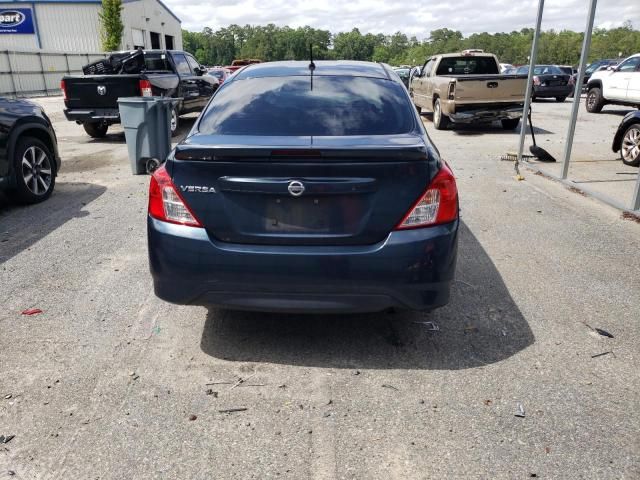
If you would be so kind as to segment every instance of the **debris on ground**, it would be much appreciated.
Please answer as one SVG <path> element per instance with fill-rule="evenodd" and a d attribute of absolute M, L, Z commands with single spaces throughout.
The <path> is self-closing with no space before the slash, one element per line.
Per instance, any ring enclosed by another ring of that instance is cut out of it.
<path fill-rule="evenodd" d="M 36 308 L 31 308 L 21 311 L 22 315 L 32 316 L 33 315 L 37 315 L 44 312 L 40 309 Z"/>
<path fill-rule="evenodd" d="M 466 327 L 465 326 L 464 331 L 465 333 L 478 332 L 478 328 L 476 326 L 470 325 Z"/>
<path fill-rule="evenodd" d="M 440 327 L 432 321 L 415 321 L 411 323 L 424 325 L 428 327 L 426 331 L 440 331 Z"/>
<path fill-rule="evenodd" d="M 188 418 L 189 421 L 195 421 L 197 418 L 197 416 L 193 414 L 191 414 Z"/>
<path fill-rule="evenodd" d="M 614 355 L 613 351 L 607 351 L 598 354 L 592 355 L 591 358 L 596 358 L 610 354 L 614 356 L 615 359 L 615 353 Z"/>
<path fill-rule="evenodd" d="M 605 330 L 598 328 L 593 329 L 600 335 L 606 337 L 610 338 L 614 338 L 614 336 L 610 333 Z"/>
<path fill-rule="evenodd" d="M 12 398 L 12 394 L 8 394 L 3 398 L 7 399 L 7 400 Z"/>
<path fill-rule="evenodd" d="M 398 391 L 400 390 L 394 386 L 386 384 L 385 384 L 380 385 L 384 388 L 387 388 L 392 389 Z"/>
<path fill-rule="evenodd" d="M 246 411 L 249 409 L 245 407 L 239 407 L 237 408 L 233 408 L 218 410 L 219 413 L 230 413 Z"/>
<path fill-rule="evenodd" d="M 239 378 L 239 380 L 228 390 L 230 390 L 244 383 L 249 379 L 251 378 L 257 374 L 257 372 L 254 372 L 254 373 L 245 378 Z"/>
<path fill-rule="evenodd" d="M 359 370 L 355 370 L 353 373 L 354 376 L 360 375 L 361 372 Z"/>
<path fill-rule="evenodd" d="M 0 444 L 6 444 L 10 442 L 14 437 L 15 439 L 15 435 L 0 435 Z"/>
<path fill-rule="evenodd" d="M 211 389 L 207 389 L 206 391 L 206 395 L 212 395 L 215 397 L 213 398 L 218 398 L 218 392 Z"/>
<path fill-rule="evenodd" d="M 489 406 L 491 405 L 492 401 L 493 400 L 487 399 L 485 400 L 484 401 L 484 405 Z"/>
<path fill-rule="evenodd" d="M 593 327 L 587 323 L 583 321 L 582 323 L 590 329 L 601 336 L 602 336 L 610 338 L 614 338 L 614 336 L 609 332 L 603 329 L 595 327 Z"/>
<path fill-rule="evenodd" d="M 515 414 L 513 414 L 517 417 L 524 418 L 525 416 L 525 411 L 523 406 L 522 403 L 518 402 L 517 405 L 517 410 Z"/>

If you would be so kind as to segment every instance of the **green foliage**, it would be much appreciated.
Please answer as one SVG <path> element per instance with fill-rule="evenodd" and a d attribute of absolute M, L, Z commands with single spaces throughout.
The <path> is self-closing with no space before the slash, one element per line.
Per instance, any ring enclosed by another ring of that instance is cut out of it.
<path fill-rule="evenodd" d="M 328 31 L 304 27 L 294 29 L 270 24 L 265 26 L 233 25 L 214 32 L 208 27 L 201 32 L 183 31 L 183 42 L 185 50 L 194 54 L 201 63 L 208 65 L 228 65 L 235 58 L 257 58 L 264 61 L 283 60 L 303 60 L 309 58 L 309 44 L 313 44 L 315 59 L 346 59 L 384 62 L 394 65 L 408 64 L 413 65 L 422 64 L 426 57 L 440 53 L 456 52 L 464 49 L 479 48 L 497 55 L 502 63 L 527 64 L 533 37 L 533 29 L 528 28 L 508 33 L 476 33 L 465 38 L 460 31 L 443 28 L 432 31 L 427 39 L 420 41 L 415 37 L 409 38 L 400 31 L 392 35 L 374 34 L 363 34 L 356 28 L 348 32 L 341 32 L 334 35 Z M 640 52 L 640 31 L 634 29 L 630 22 L 626 22 L 623 27 L 608 30 L 596 29 L 593 33 L 589 59 L 625 57 Z M 539 63 L 578 65 L 584 34 L 578 32 L 549 30 L 541 34 L 538 58 Z"/>
<path fill-rule="evenodd" d="M 124 27 L 121 17 L 122 5 L 122 0 L 102 0 L 102 7 L 99 16 L 101 24 L 102 47 L 104 51 L 112 51 L 120 49 L 121 40 Z"/>

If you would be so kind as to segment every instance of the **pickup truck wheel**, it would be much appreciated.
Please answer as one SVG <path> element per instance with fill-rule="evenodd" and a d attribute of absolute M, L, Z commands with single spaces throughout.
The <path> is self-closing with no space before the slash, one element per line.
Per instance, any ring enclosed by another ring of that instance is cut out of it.
<path fill-rule="evenodd" d="M 177 135 L 179 126 L 179 117 L 177 109 L 174 105 L 171 111 L 170 123 L 170 127 L 171 137 L 175 137 Z"/>
<path fill-rule="evenodd" d="M 82 124 L 87 134 L 93 138 L 104 138 L 106 135 L 108 129 L 108 125 L 103 123 L 98 123 L 90 122 L 92 123 L 87 122 Z"/>
<path fill-rule="evenodd" d="M 556 96 L 556 101 L 560 103 L 564 102 L 565 101 L 567 97 L 565 96 L 558 96 L 557 98 Z"/>
<path fill-rule="evenodd" d="M 519 117 L 515 119 L 505 119 L 501 120 L 502 128 L 505 130 L 512 130 L 516 129 L 520 122 L 520 121 Z"/>
<path fill-rule="evenodd" d="M 604 101 L 601 89 L 596 87 L 589 89 L 586 100 L 586 110 L 591 113 L 600 113 L 604 105 Z"/>
<path fill-rule="evenodd" d="M 53 191 L 55 184 L 55 163 L 54 156 L 46 145 L 38 139 L 31 137 L 23 137 L 17 143 L 14 155 L 14 166 L 17 200 L 23 203 L 32 204 L 41 202 L 47 199 Z"/>
<path fill-rule="evenodd" d="M 441 130 L 446 129 L 450 122 L 449 117 L 443 114 L 442 111 L 440 102 L 437 98 L 434 104 L 433 117 L 433 122 L 436 129 Z"/>
<path fill-rule="evenodd" d="M 620 153 L 621 158 L 624 164 L 633 167 L 640 167 L 640 124 L 637 123 L 630 126 L 626 131 L 623 136 L 621 144 Z"/>

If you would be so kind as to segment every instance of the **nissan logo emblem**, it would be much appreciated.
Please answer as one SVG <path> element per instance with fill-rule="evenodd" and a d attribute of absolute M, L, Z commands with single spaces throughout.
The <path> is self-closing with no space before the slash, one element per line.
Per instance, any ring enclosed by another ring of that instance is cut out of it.
<path fill-rule="evenodd" d="M 97 93 L 102 96 L 106 95 L 107 90 L 105 86 L 101 85 L 100 84 L 97 88 Z"/>
<path fill-rule="evenodd" d="M 297 197 L 301 196 L 304 192 L 305 191 L 305 187 L 303 183 L 299 181 L 295 180 L 290 182 L 288 186 L 288 190 L 289 192 L 292 196 Z"/>

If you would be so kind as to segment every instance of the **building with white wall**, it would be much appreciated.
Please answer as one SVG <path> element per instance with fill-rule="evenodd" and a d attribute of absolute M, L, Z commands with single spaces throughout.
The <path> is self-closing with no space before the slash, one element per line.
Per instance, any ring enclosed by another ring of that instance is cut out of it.
<path fill-rule="evenodd" d="M 102 52 L 99 13 L 101 9 L 101 0 L 17 0 L 6 2 L 0 1 L 0 50 L 32 50 L 52 52 L 79 53 Z M 182 49 L 181 20 L 160 0 L 123 0 L 122 20 L 124 28 L 120 49 L 127 50 L 139 47 L 146 49 Z"/>

